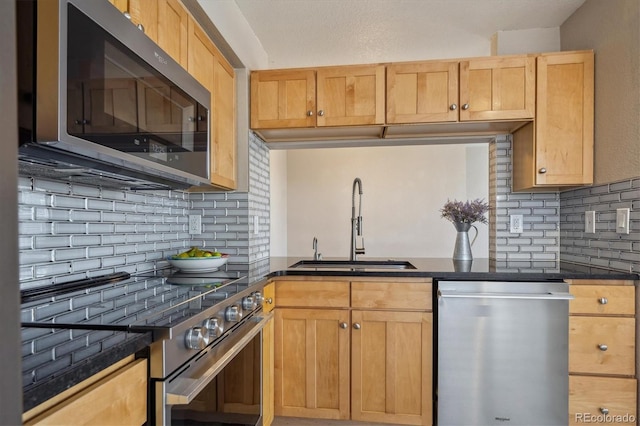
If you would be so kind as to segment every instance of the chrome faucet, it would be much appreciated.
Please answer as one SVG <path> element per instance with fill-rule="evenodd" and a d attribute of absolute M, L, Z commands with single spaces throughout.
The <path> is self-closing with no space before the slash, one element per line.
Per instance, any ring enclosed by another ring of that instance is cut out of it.
<path fill-rule="evenodd" d="M 314 257 L 313 259 L 317 261 L 322 259 L 322 254 L 320 253 L 318 253 L 318 241 L 316 237 L 314 237 L 313 240 L 313 245 L 312 247 L 314 251 Z"/>
<path fill-rule="evenodd" d="M 365 254 L 364 239 L 361 237 L 362 247 L 357 247 L 357 236 L 362 237 L 362 217 L 361 213 L 362 201 L 362 183 L 359 177 L 354 179 L 352 190 L 352 205 L 351 228 L 351 238 L 350 261 L 356 261 L 358 254 Z M 358 216 L 356 217 L 355 211 L 356 185 L 358 188 L 359 199 L 358 206 Z"/>

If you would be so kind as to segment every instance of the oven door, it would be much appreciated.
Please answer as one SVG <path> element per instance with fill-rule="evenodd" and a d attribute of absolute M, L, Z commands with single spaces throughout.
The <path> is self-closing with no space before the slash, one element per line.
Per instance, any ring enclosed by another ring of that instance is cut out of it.
<path fill-rule="evenodd" d="M 261 390 L 262 376 L 262 330 L 274 313 L 247 320 L 227 338 L 221 342 L 203 350 L 201 354 L 163 380 L 156 380 L 153 384 L 155 425 L 211 425 L 215 426 L 238 425 L 249 425 L 253 426 L 262 424 L 262 394 Z"/>

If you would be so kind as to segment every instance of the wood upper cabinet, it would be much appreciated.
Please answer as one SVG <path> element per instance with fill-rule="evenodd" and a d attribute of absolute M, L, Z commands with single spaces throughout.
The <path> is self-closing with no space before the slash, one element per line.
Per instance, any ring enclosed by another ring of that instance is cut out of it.
<path fill-rule="evenodd" d="M 537 59 L 537 94 L 535 122 L 528 124 L 515 132 L 513 136 L 513 191 L 550 190 L 554 188 L 588 185 L 593 183 L 594 58 L 592 51 L 542 54 Z"/>
<path fill-rule="evenodd" d="M 210 123 L 210 179 L 212 184 L 223 188 L 232 189 L 236 188 L 236 108 L 235 71 L 214 45 L 204 31 L 193 19 L 189 17 L 188 24 L 188 54 L 187 69 L 211 94 Z"/>
<path fill-rule="evenodd" d="M 255 71 L 251 73 L 251 128 L 257 129 L 272 128 L 290 128 L 311 127 L 315 126 L 316 96 L 315 71 L 311 70 L 281 70 L 277 71 Z"/>
<path fill-rule="evenodd" d="M 533 119 L 535 110 L 536 81 L 535 72 L 535 56 L 508 56 L 473 59 L 460 62 L 460 121 L 499 120 Z"/>
<path fill-rule="evenodd" d="M 433 319 L 431 311 L 431 296 L 432 286 L 429 280 L 411 281 L 370 278 L 366 280 L 341 281 L 334 278 L 319 279 L 299 277 L 276 281 L 277 305 L 275 311 L 275 415 L 332 419 L 347 419 L 394 424 L 432 425 L 432 339 Z"/>
<path fill-rule="evenodd" d="M 140 25 L 145 34 L 155 42 L 157 42 L 158 36 L 158 0 L 109 0 L 112 4 L 122 12 L 128 14 L 131 21 L 134 25 L 138 26 Z"/>
<path fill-rule="evenodd" d="M 386 101 L 387 105 L 386 120 L 388 124 L 442 122 L 454 122 L 458 120 L 458 61 L 433 61 L 426 62 L 399 64 L 392 64 L 387 66 L 387 92 Z"/>
<path fill-rule="evenodd" d="M 317 126 L 342 126 L 363 125 L 384 124 L 385 118 L 385 67 L 381 65 L 368 65 L 364 66 L 350 66 L 321 68 L 317 70 Z"/>
<path fill-rule="evenodd" d="M 350 368 L 349 349 L 350 345 L 349 310 L 327 309 L 299 309 L 278 307 L 275 311 L 275 376 L 274 380 L 275 396 L 275 415 L 332 419 L 349 419 L 349 390 Z"/>
<path fill-rule="evenodd" d="M 179 0 L 153 0 L 157 2 L 158 26 L 158 31 L 157 44 L 177 62 L 185 68 L 188 68 L 188 56 L 187 47 L 189 14 Z"/>
<path fill-rule="evenodd" d="M 425 312 L 412 312 L 352 310 L 352 419 L 360 421 L 399 424 L 426 425 L 432 422 L 432 314 Z"/>
<path fill-rule="evenodd" d="M 267 71 L 256 71 L 251 73 L 251 127 L 255 129 L 344 126 L 384 124 L 385 82 L 385 68 L 381 65 L 360 66 L 328 67 L 315 70 L 310 69 Z"/>

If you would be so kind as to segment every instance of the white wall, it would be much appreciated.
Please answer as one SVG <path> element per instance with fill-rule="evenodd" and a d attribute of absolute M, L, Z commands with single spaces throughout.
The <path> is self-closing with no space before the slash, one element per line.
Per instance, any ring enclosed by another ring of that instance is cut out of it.
<path fill-rule="evenodd" d="M 287 234 L 288 236 L 287 221 L 288 214 L 287 207 L 287 151 L 281 150 L 272 150 L 270 153 L 270 202 L 271 206 L 270 217 L 270 256 L 287 256 Z"/>
<path fill-rule="evenodd" d="M 439 210 L 448 198 L 463 200 L 479 198 L 488 199 L 488 144 L 468 144 L 462 145 L 401 146 L 395 147 L 310 149 L 286 151 L 286 201 L 287 229 L 286 234 L 271 232 L 272 256 L 282 255 L 284 245 L 288 256 L 312 256 L 312 237 L 319 239 L 319 250 L 325 258 L 349 256 L 352 183 L 355 177 L 360 177 L 363 184 L 363 225 L 366 253 L 365 257 L 448 257 L 452 255 L 455 236 L 453 225 L 441 218 Z M 473 248 L 474 256 L 478 258 L 488 258 L 488 225 L 479 225 L 480 235 Z M 279 174 L 273 160 L 282 153 L 271 151 L 272 173 Z M 280 192 L 277 184 L 272 176 L 272 194 Z M 277 216 L 272 209 L 272 223 Z"/>

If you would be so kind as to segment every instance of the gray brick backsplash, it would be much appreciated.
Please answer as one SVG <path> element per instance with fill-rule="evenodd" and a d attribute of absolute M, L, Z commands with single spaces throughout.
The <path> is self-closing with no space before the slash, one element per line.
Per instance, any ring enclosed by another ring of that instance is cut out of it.
<path fill-rule="evenodd" d="M 560 256 L 561 260 L 593 265 L 610 269 L 628 272 L 640 272 L 640 244 L 634 243 L 640 240 L 640 214 L 637 210 L 640 206 L 640 191 L 634 188 L 640 187 L 640 177 L 632 179 L 560 193 Z M 616 208 L 632 208 L 630 219 L 630 234 L 619 234 L 615 233 Z M 584 233 L 585 211 L 595 211 L 596 224 L 595 222 L 596 233 Z"/>
<path fill-rule="evenodd" d="M 256 135 L 250 134 L 250 155 L 251 169 L 248 192 L 206 192 L 202 193 L 164 190 L 152 191 L 126 191 L 26 176 L 19 176 L 19 225 L 20 285 L 21 289 L 49 286 L 74 280 L 115 272 L 144 272 L 167 266 L 166 257 L 196 244 L 226 252 L 231 255 L 228 265 L 255 261 L 269 257 L 269 156 L 267 147 Z M 202 214 L 203 231 L 201 235 L 188 235 L 188 214 Z M 259 217 L 259 233 L 253 233 L 253 216 Z"/>
<path fill-rule="evenodd" d="M 560 202 L 559 193 L 511 193 L 511 138 L 507 136 L 499 136 L 490 145 L 489 154 L 490 176 L 489 201 L 491 208 L 489 220 L 490 227 L 489 244 L 490 257 L 495 260 L 496 269 L 509 267 L 518 269 L 518 265 L 527 270 L 538 269 L 542 272 L 553 272 L 559 270 L 559 228 Z M 523 214 L 523 233 L 515 234 L 510 232 L 510 215 Z"/>

